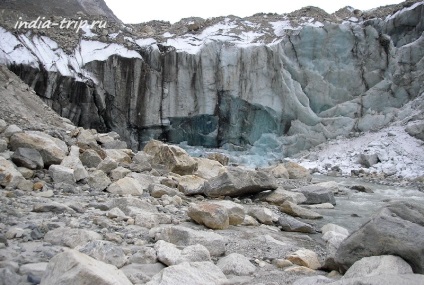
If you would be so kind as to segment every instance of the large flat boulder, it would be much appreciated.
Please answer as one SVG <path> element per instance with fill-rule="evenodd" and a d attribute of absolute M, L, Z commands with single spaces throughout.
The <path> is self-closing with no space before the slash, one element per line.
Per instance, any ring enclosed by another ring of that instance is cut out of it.
<path fill-rule="evenodd" d="M 10 146 L 12 150 L 16 150 L 19 148 L 28 148 L 37 150 L 41 155 L 44 161 L 44 165 L 48 167 L 52 164 L 60 164 L 61 162 L 67 154 L 68 150 L 66 144 L 62 141 L 42 132 L 34 131 L 26 131 L 28 132 L 17 133 L 13 134 L 10 139 Z"/>
<path fill-rule="evenodd" d="M 306 201 L 302 202 L 304 204 L 316 204 L 331 203 L 332 205 L 336 205 L 336 201 L 335 200 L 333 191 L 324 187 L 317 185 L 308 185 L 310 186 L 306 186 L 291 190 L 293 191 L 301 193 L 306 197 Z"/>
<path fill-rule="evenodd" d="M 227 167 L 225 172 L 211 179 L 206 183 L 204 192 L 206 196 L 212 197 L 227 196 L 234 197 L 258 193 L 267 190 L 273 190 L 278 188 L 275 178 L 262 171 L 258 171 L 240 168 L 241 167 Z"/>
<path fill-rule="evenodd" d="M 86 255 L 75 250 L 68 250 L 55 256 L 51 259 L 41 281 L 41 285 L 58 285 L 91 284 L 114 285 L 133 285 L 124 274 L 114 266 L 94 259 Z"/>
<path fill-rule="evenodd" d="M 337 251 L 335 260 L 341 271 L 345 271 L 357 261 L 365 257 L 383 255 L 395 255 L 400 257 L 409 263 L 415 273 L 424 273 L 424 239 L 421 238 L 424 236 L 424 206 L 417 203 L 400 201 L 402 202 L 395 202 L 379 210 L 369 221 L 343 241 Z"/>

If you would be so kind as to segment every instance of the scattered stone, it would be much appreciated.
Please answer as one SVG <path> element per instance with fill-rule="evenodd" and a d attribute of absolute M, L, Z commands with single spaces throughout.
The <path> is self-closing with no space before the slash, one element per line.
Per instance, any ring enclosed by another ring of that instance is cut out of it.
<path fill-rule="evenodd" d="M 110 172 L 118 167 L 118 163 L 116 161 L 109 157 L 106 157 L 105 159 L 101 161 L 97 167 L 97 169 L 102 171 L 106 173 L 107 174 L 111 173 Z"/>
<path fill-rule="evenodd" d="M 388 275 L 392 274 L 396 275 L 405 274 L 413 274 L 411 266 L 405 261 L 401 258 L 397 256 L 388 255 L 379 256 L 365 257 L 360 260 L 356 262 L 348 269 L 343 277 L 343 279 L 353 278 L 358 277 L 366 277 L 380 275 Z"/>
<path fill-rule="evenodd" d="M 421 253 L 421 249 L 424 248 L 424 240 L 419 238 L 424 235 L 424 206 L 418 203 L 401 201 L 403 202 L 395 202 L 381 209 L 366 223 L 360 228 L 349 236 L 341 245 L 337 251 L 336 260 L 341 270 L 345 271 L 357 261 L 364 257 L 384 255 L 395 255 L 400 257 L 409 263 L 415 273 L 424 273 L 424 257 Z"/>
<path fill-rule="evenodd" d="M 158 214 L 151 213 L 145 212 L 141 212 L 137 214 L 135 220 L 135 224 L 140 226 L 146 228 L 150 229 L 156 227 L 160 224 L 160 220 Z"/>
<path fill-rule="evenodd" d="M 168 266 L 176 265 L 185 262 L 192 262 L 211 261 L 210 252 L 202 245 L 198 244 L 185 247 L 183 250 L 178 249 L 174 244 L 161 240 L 160 240 L 155 243 L 155 248 L 157 252 L 157 256 L 158 260 Z"/>
<path fill-rule="evenodd" d="M 271 192 L 262 198 L 265 201 L 272 204 L 279 206 L 285 202 L 285 201 L 289 201 L 294 203 L 296 204 L 300 204 L 305 203 L 307 199 L 303 193 L 284 190 L 281 186 L 274 191 Z"/>
<path fill-rule="evenodd" d="M 307 249 L 301 249 L 286 257 L 288 258 L 286 259 L 288 260 L 295 264 L 309 268 L 315 270 L 321 267 L 321 265 L 319 261 L 318 256 L 315 252 Z"/>
<path fill-rule="evenodd" d="M 309 185 L 311 186 L 306 186 L 294 189 L 293 191 L 302 193 L 306 198 L 305 202 L 302 203 L 307 204 L 316 204 L 331 203 L 332 205 L 336 205 L 336 201 L 335 200 L 333 191 L 331 189 L 327 189 L 320 186 L 314 185 Z"/>
<path fill-rule="evenodd" d="M 368 168 L 378 163 L 379 162 L 378 155 L 376 154 L 361 153 L 358 159 L 358 163 L 367 168 Z"/>
<path fill-rule="evenodd" d="M 295 217 L 298 217 L 306 219 L 321 219 L 322 215 L 319 214 L 310 210 L 306 209 L 291 202 L 287 201 L 281 205 L 280 210 L 285 213 Z"/>
<path fill-rule="evenodd" d="M 145 146 L 144 150 L 146 153 L 152 155 L 152 163 L 157 164 L 164 165 L 168 171 L 183 175 L 193 174 L 197 169 L 198 166 L 196 161 L 188 155 L 186 151 L 179 147 L 165 144 L 157 141 L 152 140 Z"/>
<path fill-rule="evenodd" d="M 211 179 L 205 184 L 205 194 L 210 197 L 228 196 L 232 197 L 258 193 L 267 190 L 273 190 L 277 188 L 275 179 L 262 171 L 256 171 L 234 167 L 226 167 L 226 171 L 218 176 Z"/>
<path fill-rule="evenodd" d="M 251 216 L 258 220 L 260 223 L 268 225 L 272 225 L 274 221 L 275 221 L 279 218 L 276 218 L 274 213 L 270 210 L 268 208 L 262 207 L 255 206 L 251 207 L 248 207 L 247 213 Z"/>
<path fill-rule="evenodd" d="M 206 202 L 202 202 L 204 203 L 190 204 L 188 210 L 187 215 L 195 221 L 200 224 L 204 225 L 209 228 L 214 229 L 224 229 L 228 228 L 229 224 L 229 216 L 227 211 L 224 207 L 217 204 Z"/>
<path fill-rule="evenodd" d="M 24 133 L 16 133 L 10 137 L 10 145 L 11 149 L 15 151 L 19 148 L 28 148 L 37 150 L 41 154 L 45 166 L 48 167 L 53 164 L 60 164 L 66 155 L 68 150 L 65 143 L 47 134 L 41 132 L 35 131 L 27 131 Z"/>
<path fill-rule="evenodd" d="M 227 279 L 219 267 L 218 267 L 211 262 L 184 262 L 177 265 L 171 266 L 164 269 L 158 274 L 152 277 L 151 281 L 145 284 L 148 285 L 173 284 L 185 284 L 189 285 L 202 284 L 223 284 Z"/>
<path fill-rule="evenodd" d="M 52 165 L 49 167 L 49 171 L 54 182 L 57 183 L 62 183 L 73 184 L 77 181 L 76 180 L 74 176 L 74 170 L 64 166 L 58 165 Z"/>
<path fill-rule="evenodd" d="M 225 169 L 222 164 L 215 160 L 213 160 L 205 158 L 194 158 L 198 165 L 198 169 L 197 170 L 194 174 L 197 176 L 207 180 L 217 176 L 221 173 L 225 171 Z"/>
<path fill-rule="evenodd" d="M 168 186 L 160 184 L 151 184 L 148 189 L 148 192 L 149 190 L 151 196 L 155 198 L 160 198 L 165 195 L 167 195 L 171 197 L 178 195 L 179 193 L 177 189 L 168 187 Z"/>
<path fill-rule="evenodd" d="M 86 244 L 91 241 L 102 240 L 102 236 L 95 232 L 88 230 L 80 229 L 62 228 L 58 228 L 47 232 L 44 237 L 44 241 L 55 245 L 68 246 L 66 247 L 74 248 L 78 246 L 82 246 Z"/>
<path fill-rule="evenodd" d="M 187 246 L 191 245 L 200 244 L 204 245 L 209 251 L 212 256 L 220 256 L 225 253 L 225 245 L 227 241 L 224 237 L 216 233 L 207 231 L 199 231 L 188 228 L 181 226 L 160 226 L 162 227 L 155 228 L 150 231 L 150 236 L 157 240 L 163 240 L 174 244 L 178 246 Z"/>
<path fill-rule="evenodd" d="M 192 195 L 203 194 L 206 180 L 200 177 L 193 175 L 184 175 L 186 176 L 174 177 L 174 179 L 178 181 L 178 190 L 188 196 Z"/>
<path fill-rule="evenodd" d="M 110 178 L 113 180 L 111 181 L 116 181 L 125 177 L 131 173 L 131 171 L 130 170 L 123 167 L 117 167 L 117 168 L 111 171 L 110 174 Z"/>
<path fill-rule="evenodd" d="M 46 285 L 69 284 L 91 284 L 114 285 L 132 285 L 132 284 L 125 275 L 114 266 L 96 260 L 86 255 L 75 250 L 68 250 L 55 256 L 50 260 L 45 273 L 41 281 L 41 284 Z"/>
<path fill-rule="evenodd" d="M 14 164 L 4 158 L 0 156 L 0 185 L 5 187 L 9 186 L 10 187 L 15 187 L 24 180 L 24 178 L 20 172 L 15 168 Z"/>
<path fill-rule="evenodd" d="M 225 208 L 228 214 L 229 218 L 229 224 L 232 225 L 238 225 L 242 223 L 243 223 L 245 216 L 245 212 L 244 207 L 240 205 L 231 201 L 223 200 L 219 201 L 211 201 L 210 203 L 216 204 Z"/>
<path fill-rule="evenodd" d="M 91 149 L 87 149 L 82 153 L 80 154 L 79 158 L 83 165 L 88 168 L 97 168 L 102 161 L 102 159 L 98 153 L 95 150 Z"/>
<path fill-rule="evenodd" d="M 43 212 L 50 212 L 59 214 L 62 213 L 68 213 L 72 214 L 76 212 L 71 208 L 61 203 L 50 201 L 52 202 L 44 203 L 38 203 L 33 206 L 33 210 L 31 211 L 40 213 Z"/>
<path fill-rule="evenodd" d="M 143 189 L 139 182 L 136 179 L 128 177 L 125 177 L 111 184 L 107 189 L 107 191 L 114 194 L 118 194 L 123 196 L 126 195 L 141 196 L 143 193 Z"/>
<path fill-rule="evenodd" d="M 217 262 L 217 266 L 221 269 L 224 274 L 229 275 L 235 275 L 240 276 L 249 275 L 255 272 L 256 271 L 256 267 L 250 262 L 248 258 L 243 255 L 236 253 L 232 253 L 222 258 Z"/>
<path fill-rule="evenodd" d="M 282 230 L 284 231 L 293 232 L 312 233 L 316 233 L 316 232 L 315 228 L 311 225 L 298 220 L 288 215 L 284 215 L 279 217 L 278 221 L 278 225 L 281 226 Z"/>
<path fill-rule="evenodd" d="M 122 248 L 117 246 L 113 242 L 98 240 L 94 240 L 96 241 L 91 241 L 84 245 L 83 247 L 79 248 L 79 251 L 90 256 L 95 259 L 115 266 L 119 268 L 123 267 L 127 262 L 127 258 Z"/>
<path fill-rule="evenodd" d="M 374 193 L 374 192 L 370 187 L 361 185 L 354 185 L 350 187 L 353 190 L 360 191 L 358 192 L 370 193 Z"/>
<path fill-rule="evenodd" d="M 37 150 L 29 148 L 17 148 L 15 152 L 13 154 L 11 158 L 14 163 L 18 166 L 25 167 L 29 169 L 43 169 L 44 167 L 44 163 L 40 153 Z"/>
<path fill-rule="evenodd" d="M 106 189 L 111 183 L 110 179 L 108 177 L 103 171 L 99 170 L 92 171 L 94 172 L 89 173 L 89 176 L 87 180 L 88 184 L 93 190 L 98 191 L 102 191 Z"/>
<path fill-rule="evenodd" d="M 228 165 L 229 161 L 229 157 L 224 154 L 220 153 L 211 153 L 207 155 L 207 159 L 214 160 L 220 163 L 221 165 L 226 166 Z"/>
<path fill-rule="evenodd" d="M 303 179 L 305 178 L 309 180 L 311 179 L 311 176 L 309 170 L 296 163 L 292 162 L 286 162 L 288 163 L 284 163 L 284 166 L 288 172 L 289 176 L 289 179 Z"/>

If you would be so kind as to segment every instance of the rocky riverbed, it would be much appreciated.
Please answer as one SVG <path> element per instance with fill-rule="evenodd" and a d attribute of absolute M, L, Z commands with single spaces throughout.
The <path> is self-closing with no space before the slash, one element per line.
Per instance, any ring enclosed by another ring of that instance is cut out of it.
<path fill-rule="evenodd" d="M 50 110 L 20 79 L 5 68 L 0 67 L 0 99 L 9 104 L 0 104 L 0 284 L 120 284 L 334 284 L 424 284 L 424 260 L 423 245 L 424 223 L 423 194 L 416 188 L 378 186 L 355 179 L 311 175 L 309 170 L 292 161 L 256 169 L 231 165 L 227 156 L 220 153 L 210 153 L 201 157 L 193 157 L 180 147 L 152 140 L 140 151 L 135 152 L 129 149 L 116 133 L 104 133 L 76 127 Z"/>

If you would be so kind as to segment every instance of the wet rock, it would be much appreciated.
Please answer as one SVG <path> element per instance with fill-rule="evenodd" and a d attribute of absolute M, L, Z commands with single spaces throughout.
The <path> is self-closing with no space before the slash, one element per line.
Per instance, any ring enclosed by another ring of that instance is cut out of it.
<path fill-rule="evenodd" d="M 179 147 L 165 144 L 155 141 L 151 141 L 145 146 L 144 151 L 152 156 L 152 164 L 158 164 L 163 165 L 170 171 L 182 175 L 192 174 L 196 171 L 198 166 L 196 161 L 188 155 L 186 151 Z M 155 147 L 152 147 L 154 143 Z"/>
<path fill-rule="evenodd" d="M 68 151 L 65 143 L 47 134 L 41 132 L 35 131 L 28 131 L 24 133 L 17 133 L 11 136 L 10 141 L 10 146 L 12 150 L 16 150 L 19 148 L 29 148 L 37 150 L 41 155 L 43 159 L 44 165 L 48 167 L 53 164 L 60 164 L 61 162 L 67 154 Z"/>
<path fill-rule="evenodd" d="M 358 277 L 366 277 L 380 275 L 388 275 L 392 274 L 396 275 L 405 274 L 413 274 L 411 266 L 405 261 L 401 258 L 397 256 L 387 255 L 379 256 L 366 257 L 356 262 L 348 269 L 342 279 L 346 279 Z"/>
<path fill-rule="evenodd" d="M 369 187 L 361 185 L 354 185 L 350 187 L 353 190 L 360 191 L 358 192 L 370 193 L 374 193 L 374 191 Z"/>
<path fill-rule="evenodd" d="M 307 249 L 301 249 L 286 257 L 288 260 L 295 264 L 309 268 L 315 270 L 321 267 L 321 265 L 319 261 L 318 256 L 315 252 Z"/>
<path fill-rule="evenodd" d="M 288 215 L 284 215 L 279 217 L 278 221 L 278 225 L 281 226 L 282 230 L 284 231 L 293 232 L 312 233 L 316 233 L 316 232 L 315 228 L 311 225 L 298 220 Z"/>
<path fill-rule="evenodd" d="M 15 168 L 14 164 L 0 156 L 0 185 L 5 187 L 9 186 L 10 187 L 15 187 L 24 180 L 24 178 L 20 172 Z"/>
<path fill-rule="evenodd" d="M 284 163 L 284 166 L 287 170 L 289 175 L 289 179 L 302 179 L 306 178 L 306 179 L 310 180 L 311 177 L 310 172 L 309 170 L 296 163 L 292 162 L 286 162 L 288 163 Z"/>
<path fill-rule="evenodd" d="M 40 153 L 37 150 L 29 148 L 17 148 L 15 152 L 13 154 L 11 158 L 14 163 L 18 166 L 25 167 L 29 169 L 43 169 L 44 167 L 44 163 Z"/>
<path fill-rule="evenodd" d="M 44 238 L 44 241 L 55 245 L 68 246 L 66 247 L 74 248 L 78 246 L 82 246 L 86 244 L 91 241 L 102 240 L 102 236 L 95 232 L 88 230 L 81 229 L 63 228 L 58 228 L 47 232 Z"/>
<path fill-rule="evenodd" d="M 335 200 L 333 191 L 331 189 L 327 189 L 320 186 L 312 185 L 308 186 L 306 186 L 292 190 L 293 191 L 299 192 L 303 194 L 306 198 L 305 202 L 302 203 L 307 204 L 314 204 L 331 203 L 332 205 L 336 205 L 336 201 Z"/>
<path fill-rule="evenodd" d="M 106 190 L 111 193 L 116 194 L 122 195 L 122 196 L 126 195 L 141 196 L 143 193 L 143 189 L 139 182 L 136 179 L 128 177 L 125 177 L 111 184 Z"/>
<path fill-rule="evenodd" d="M 190 204 L 188 210 L 187 215 L 195 221 L 200 224 L 204 225 L 209 228 L 214 229 L 224 229 L 228 228 L 229 224 L 229 216 L 227 211 L 224 207 L 217 204 L 206 202 L 202 202 L 204 203 Z"/>
<path fill-rule="evenodd" d="M 90 149 L 87 149 L 80 154 L 79 158 L 83 165 L 88 168 L 97 168 L 98 166 L 102 161 L 102 159 L 98 153 L 94 150 Z"/>
<path fill-rule="evenodd" d="M 87 180 L 88 184 L 93 190 L 98 191 L 102 191 L 106 189 L 111 183 L 110 179 L 108 177 L 103 171 L 99 170 L 95 170 L 95 171 L 89 173 L 89 176 Z"/>
<path fill-rule="evenodd" d="M 127 258 L 122 248 L 117 246 L 113 242 L 98 240 L 94 240 L 96 241 L 91 241 L 86 244 L 79 249 L 79 251 L 90 256 L 95 259 L 103 262 L 109 264 L 113 265 L 119 268 L 123 267 L 127 263 Z"/>
<path fill-rule="evenodd" d="M 156 242 L 155 247 L 157 254 L 158 260 L 165 264 L 165 265 L 170 266 L 179 264 L 183 262 L 190 262 L 211 261 L 210 252 L 202 245 L 198 244 L 185 247 L 183 250 L 178 249 L 174 244 L 161 240 Z"/>
<path fill-rule="evenodd" d="M 243 255 L 236 253 L 232 253 L 222 258 L 217 262 L 217 266 L 221 269 L 224 274 L 229 275 L 233 275 L 242 276 L 249 275 L 255 272 L 256 271 L 256 267 L 252 264 L 248 258 Z"/>
<path fill-rule="evenodd" d="M 383 255 L 396 255 L 402 258 L 409 263 L 415 273 L 424 273 L 424 257 L 421 253 L 421 249 L 424 248 L 423 239 L 416 238 L 424 235 L 424 206 L 413 202 L 394 202 L 378 211 L 371 219 L 360 228 L 349 236 L 341 245 L 337 251 L 336 257 L 336 261 L 341 270 L 345 271 L 357 261 L 365 257 Z"/>
<path fill-rule="evenodd" d="M 52 165 L 49 167 L 49 171 L 52 178 L 55 183 L 62 183 L 73 184 L 77 181 L 76 180 L 74 176 L 74 170 L 64 166 L 58 165 Z"/>
<path fill-rule="evenodd" d="M 267 190 L 273 190 L 277 188 L 275 179 L 262 171 L 256 171 L 234 167 L 227 167 L 225 172 L 211 179 L 206 183 L 204 192 L 207 196 L 211 197 L 228 196 L 232 197 L 253 194 Z"/>
<path fill-rule="evenodd" d="M 145 285 L 175 284 L 185 284 L 189 285 L 202 284 L 220 284 L 224 283 L 227 279 L 219 267 L 218 267 L 211 262 L 185 262 L 180 264 L 168 267 L 163 270 L 158 274 L 152 277 L 152 280 Z"/>
<path fill-rule="evenodd" d="M 201 231 L 195 230 L 181 226 L 164 226 L 155 228 L 150 231 L 150 236 L 154 237 L 155 240 L 163 240 L 174 244 L 178 246 L 187 246 L 191 245 L 200 244 L 204 245 L 209 251 L 212 256 L 218 256 L 222 255 L 225 251 L 226 238 L 216 233 L 207 231 Z"/>
<path fill-rule="evenodd" d="M 287 201 L 281 205 L 280 210 L 285 213 L 295 217 L 298 217 L 306 219 L 319 219 L 323 217 L 319 214 L 310 210 L 306 209 L 291 202 Z"/>
<path fill-rule="evenodd" d="M 125 275 L 114 266 L 96 260 L 86 255 L 75 250 L 68 250 L 55 256 L 50 260 L 45 273 L 41 281 L 41 284 L 46 285 L 69 284 L 93 284 L 116 285 L 132 285 L 132 284 Z"/>

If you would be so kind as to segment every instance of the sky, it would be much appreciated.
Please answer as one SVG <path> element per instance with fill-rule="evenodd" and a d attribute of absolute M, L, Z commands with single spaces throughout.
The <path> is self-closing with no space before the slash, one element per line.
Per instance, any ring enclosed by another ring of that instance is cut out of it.
<path fill-rule="evenodd" d="M 321 8 L 330 13 L 332 13 L 340 8 L 347 6 L 351 6 L 357 9 L 366 10 L 381 6 L 403 2 L 402 0 L 339 0 L 335 1 L 331 0 L 281 0 L 277 1 L 273 0 L 240 1 L 232 0 L 211 0 L 207 1 L 195 0 L 152 0 L 148 1 L 134 0 L 104 0 L 113 11 L 117 17 L 121 19 L 124 23 L 137 23 L 146 22 L 152 20 L 162 20 L 174 23 L 181 19 L 194 16 L 205 18 L 232 15 L 243 17 L 250 16 L 259 12 L 283 14 L 281 13 L 288 13 L 306 6 L 316 6 Z"/>

